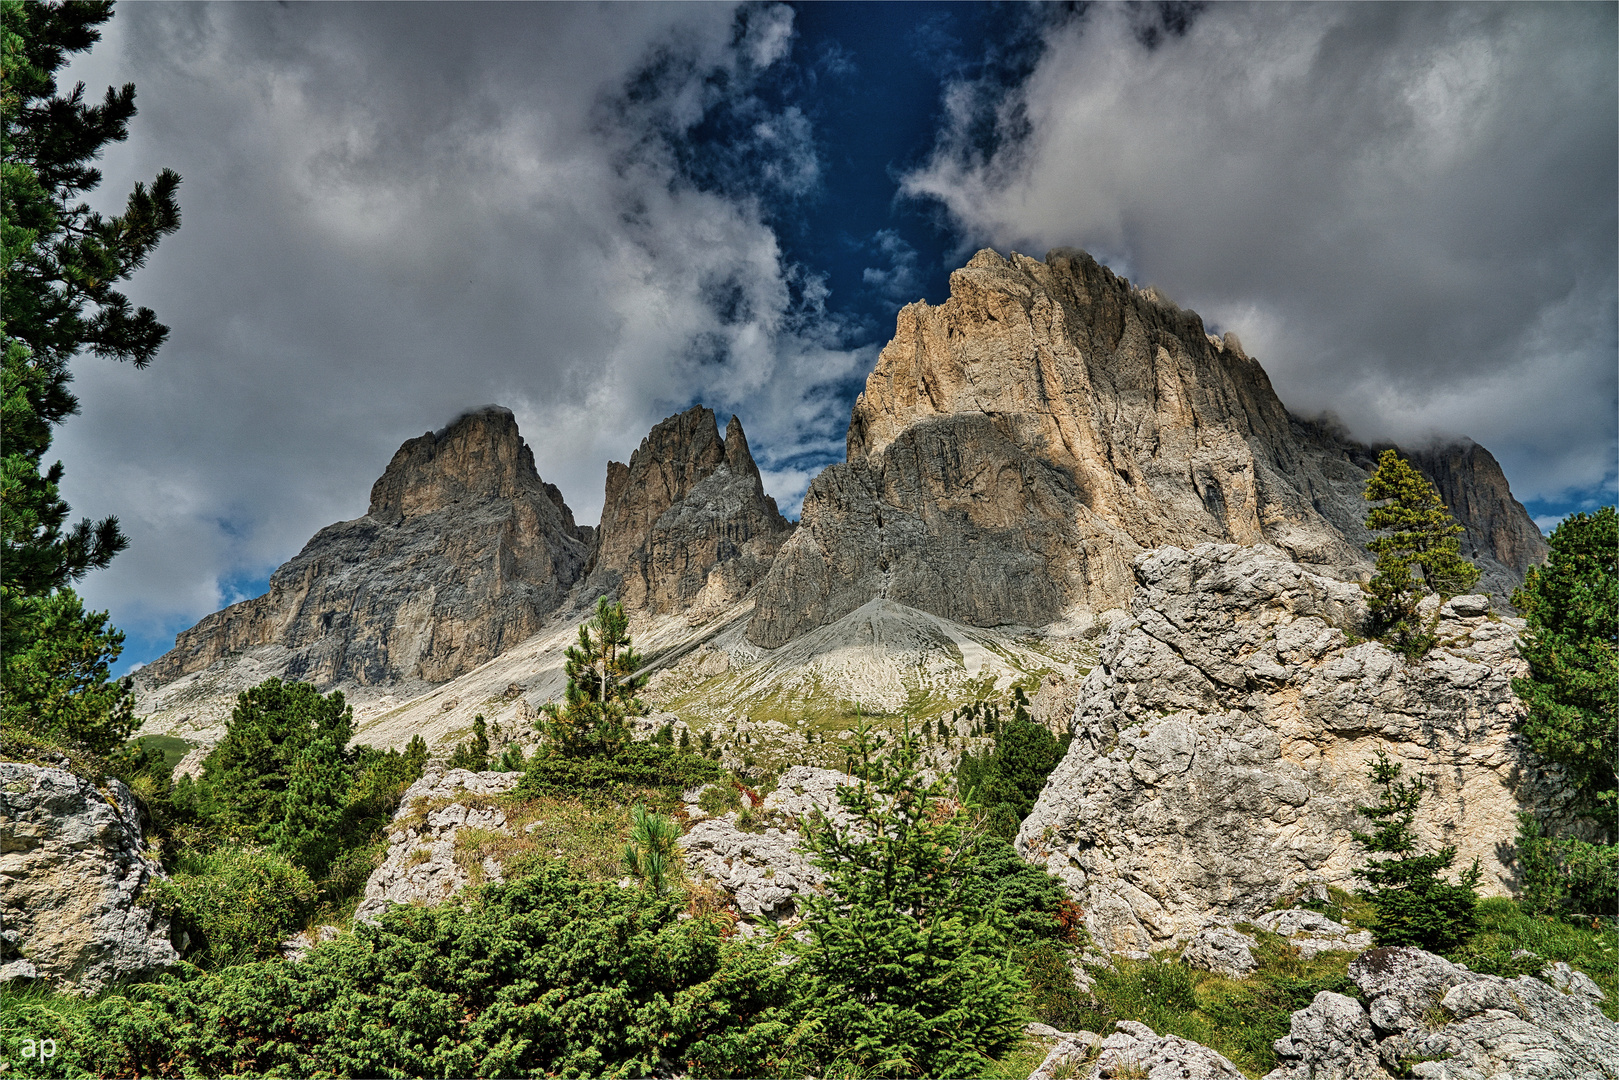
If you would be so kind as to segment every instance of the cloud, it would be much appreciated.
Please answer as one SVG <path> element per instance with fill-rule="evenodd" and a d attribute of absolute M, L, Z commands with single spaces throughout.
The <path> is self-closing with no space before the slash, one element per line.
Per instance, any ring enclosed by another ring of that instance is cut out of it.
<path fill-rule="evenodd" d="M 785 506 L 802 499 L 802 458 L 840 447 L 847 414 L 836 389 L 865 370 L 871 351 L 847 351 L 819 278 L 785 259 L 768 219 L 769 199 L 797 197 L 816 185 L 819 165 L 809 121 L 794 107 L 769 108 L 754 91 L 789 51 L 793 13 L 783 6 L 353 5 L 151 5 L 123 6 L 79 77 L 137 84 L 139 109 L 129 144 L 108 156 L 103 198 L 115 204 L 133 181 L 170 165 L 182 174 L 183 227 L 131 282 L 131 298 L 153 307 L 174 333 L 147 372 L 83 359 L 77 369 L 83 413 L 62 428 L 56 447 L 67 466 L 66 494 L 78 514 L 119 514 L 133 546 L 83 587 L 89 601 L 138 634 L 170 633 L 237 597 L 324 525 L 364 513 L 370 486 L 400 443 L 490 400 L 512 407 L 544 477 L 561 486 L 582 523 L 599 516 L 606 459 L 625 460 L 654 422 L 696 400 L 740 415 Z"/>
<path fill-rule="evenodd" d="M 889 263 L 888 268 L 866 267 L 863 271 L 863 282 L 891 301 L 900 304 L 914 301 L 922 293 L 922 284 L 918 269 L 918 252 L 893 229 L 884 229 L 877 232 L 872 239 L 872 248 Z"/>
<path fill-rule="evenodd" d="M 954 83 L 945 97 L 947 121 L 931 158 L 902 181 L 906 195 L 938 203 L 963 235 L 963 250 L 985 244 L 1042 255 L 1051 246 L 1078 245 L 1239 336 L 1266 367 L 1285 403 L 1301 414 L 1333 410 L 1362 438 L 1422 439 L 1466 433 L 1496 452 L 1522 499 L 1555 499 L 1614 490 L 1619 402 L 1616 321 L 1616 105 L 1615 8 L 1601 5 L 1220 5 L 1180 27 L 1144 36 L 1131 9 L 1099 6 L 1043 28 L 1043 52 L 1030 77 L 1010 92 L 969 80 Z"/>

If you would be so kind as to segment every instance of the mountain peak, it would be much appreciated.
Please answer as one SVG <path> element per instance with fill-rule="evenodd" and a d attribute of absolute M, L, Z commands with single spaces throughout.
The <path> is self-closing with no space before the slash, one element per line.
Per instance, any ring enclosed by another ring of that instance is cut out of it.
<path fill-rule="evenodd" d="M 531 451 L 520 436 L 514 414 L 504 407 L 492 405 L 466 412 L 444 428 L 404 442 L 372 489 L 368 516 L 384 522 L 395 522 L 440 510 L 465 498 L 515 497 L 518 493 L 543 487 Z"/>

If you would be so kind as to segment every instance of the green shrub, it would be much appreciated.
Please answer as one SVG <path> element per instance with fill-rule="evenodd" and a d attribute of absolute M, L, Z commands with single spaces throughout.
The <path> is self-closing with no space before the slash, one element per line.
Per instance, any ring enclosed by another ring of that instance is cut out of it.
<path fill-rule="evenodd" d="M 698 804 L 700 809 L 710 816 L 720 816 L 728 812 L 741 809 L 741 794 L 733 784 L 716 783 L 705 786 L 699 796 Z"/>
<path fill-rule="evenodd" d="M 8 1010 L 0 1022 L 0 1038 L 8 1048 L 21 1036 L 55 1035 L 60 1054 L 37 1075 L 187 1075 L 516 1076 L 779 1075 L 792 1072 L 794 973 L 772 950 L 724 941 L 709 919 L 678 920 L 681 904 L 644 891 L 586 884 L 554 869 L 502 885 L 486 886 L 465 903 L 391 909 L 381 921 L 312 950 L 302 963 L 257 963 L 203 975 L 168 978 L 78 1011 L 34 1005 Z"/>
<path fill-rule="evenodd" d="M 658 809 L 670 808 L 683 790 L 723 779 L 725 772 L 716 762 L 677 750 L 643 743 L 629 745 L 612 754 L 574 757 L 541 749 L 530 762 L 526 773 L 512 793 L 514 798 L 553 796 L 627 805 L 643 798 Z"/>
<path fill-rule="evenodd" d="M 155 909 L 171 916 L 177 929 L 191 936 L 193 950 L 186 958 L 207 969 L 280 956 L 279 943 L 302 928 L 316 901 L 316 888 L 306 873 L 277 854 L 256 850 L 225 850 L 183 857 L 175 875 L 168 881 L 153 882 L 151 895 Z"/>
<path fill-rule="evenodd" d="M 1574 837 L 1548 837 L 1543 835 L 1539 821 L 1531 814 L 1520 814 L 1516 851 L 1524 908 L 1532 914 L 1544 914 L 1586 921 L 1605 920 L 1611 925 L 1619 911 L 1619 845 L 1590 843 Z"/>
<path fill-rule="evenodd" d="M 637 804 L 631 811 L 631 837 L 623 849 L 621 863 L 628 874 L 642 881 L 645 886 L 658 895 L 666 892 L 668 872 L 678 866 L 676 843 L 681 831 L 672 819 L 648 813 L 644 805 Z"/>

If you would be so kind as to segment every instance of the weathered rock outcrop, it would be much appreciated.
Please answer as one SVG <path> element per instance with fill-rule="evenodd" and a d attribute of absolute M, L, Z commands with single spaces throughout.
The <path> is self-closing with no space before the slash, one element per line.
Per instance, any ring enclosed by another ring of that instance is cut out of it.
<path fill-rule="evenodd" d="M 776 789 L 764 798 L 762 810 L 782 824 L 751 832 L 738 826 L 736 813 L 709 818 L 694 801 L 700 792 L 693 792 L 686 812 L 697 821 L 678 841 L 689 872 L 710 880 L 730 894 L 735 909 L 745 917 L 789 924 L 799 918 L 798 897 L 819 887 L 826 879 L 804 851 L 797 824 L 818 814 L 846 829 L 852 822 L 837 796 L 837 787 L 851 783 L 848 774 L 806 766 L 792 766 L 781 775 Z"/>
<path fill-rule="evenodd" d="M 0 982 L 21 978 L 41 978 L 91 994 L 118 980 L 145 978 L 179 960 L 169 937 L 169 921 L 140 903 L 145 886 L 163 873 L 155 862 L 147 858 L 133 794 L 122 783 L 109 779 L 103 789 L 65 770 L 15 762 L 0 762 Z"/>
<path fill-rule="evenodd" d="M 1365 571 L 1363 488 L 1371 450 L 1287 413 L 1260 366 L 1230 333 L 1222 341 L 1207 334 L 1199 317 L 1119 278 L 1081 251 L 1053 250 L 1044 262 L 985 250 L 951 276 L 951 297 L 941 306 L 908 305 L 854 409 L 848 433 L 848 462 L 828 468 L 810 485 L 798 531 L 778 555 L 760 592 L 748 639 L 772 648 L 880 597 L 972 625 L 1045 625 L 1073 606 L 1096 612 L 1124 605 L 1132 587 L 1130 560 L 1143 549 L 1204 542 L 1271 543 L 1303 562 L 1340 573 Z M 1516 581 L 1523 557 L 1535 555 L 1538 532 L 1501 483 L 1497 491 L 1483 454 L 1430 454 L 1449 468 L 1454 506 L 1496 582 Z"/>
<path fill-rule="evenodd" d="M 1475 973 L 1418 949 L 1386 948 L 1369 951 L 1351 963 L 1347 972 L 1370 1006 L 1336 993 L 1320 992 L 1308 1008 L 1293 1013 L 1289 1034 L 1274 1045 L 1282 1064 L 1265 1080 L 1375 1080 L 1410 1075 L 1475 1080 L 1509 1076 L 1523 1080 L 1580 1080 L 1619 1077 L 1619 1028 L 1588 995 L 1563 991 L 1527 975 L 1509 979 Z"/>
<path fill-rule="evenodd" d="M 1131 619 L 1110 631 L 1079 693 L 1072 744 L 1018 833 L 1018 850 L 1057 874 L 1086 911 L 1089 930 L 1103 949 L 1134 952 L 1162 947 L 1211 923 L 1252 920 L 1277 896 L 1314 882 L 1353 887 L 1350 871 L 1364 859 L 1349 835 L 1357 803 L 1373 802 L 1365 767 L 1378 749 L 1433 783 L 1415 822 L 1424 846 L 1456 845 L 1462 868 L 1476 855 L 1484 869 L 1483 893 L 1504 893 L 1513 883 L 1499 846 L 1511 840 L 1522 807 L 1557 816 L 1567 795 L 1554 772 L 1535 759 L 1511 729 L 1521 710 L 1509 683 L 1524 667 L 1514 648 L 1519 621 L 1489 615 L 1485 597 L 1457 597 L 1439 612 L 1439 645 L 1421 663 L 1410 663 L 1378 642 L 1351 639 L 1366 614 L 1361 588 L 1312 573 L 1274 548 L 1203 544 L 1190 551 L 1168 547 L 1138 557 Z"/>
<path fill-rule="evenodd" d="M 762 578 L 792 526 L 778 511 L 774 499 L 765 494 L 738 417 L 733 416 L 722 440 L 713 410 L 700 405 L 656 424 L 627 464 L 609 462 L 599 540 L 590 575 L 590 583 L 615 591 L 626 607 L 662 613 L 690 608 L 717 610 L 741 598 Z"/>
<path fill-rule="evenodd" d="M 406 677 L 438 683 L 461 675 L 535 632 L 583 572 L 593 533 L 577 527 L 557 488 L 542 481 L 510 411 L 494 406 L 464 415 L 445 429 L 405 442 L 373 488 L 367 515 L 322 529 L 299 554 L 272 574 L 269 593 L 214 613 L 177 637 L 175 648 L 142 670 L 138 682 L 157 686 L 246 650 L 273 645 L 287 650 L 276 665 L 285 676 L 327 685 L 344 680 L 367 685 Z"/>
<path fill-rule="evenodd" d="M 447 772 L 429 771 L 406 791 L 389 829 L 390 847 L 383 863 L 369 878 L 355 918 L 374 922 L 390 905 L 418 903 L 431 906 L 457 894 L 472 878 L 456 857 L 456 834 L 465 827 L 501 833 L 507 828 L 506 814 L 490 801 L 515 787 L 523 773 L 473 772 L 456 768 Z M 486 880 L 503 881 L 500 865 L 490 858 L 480 866 Z"/>

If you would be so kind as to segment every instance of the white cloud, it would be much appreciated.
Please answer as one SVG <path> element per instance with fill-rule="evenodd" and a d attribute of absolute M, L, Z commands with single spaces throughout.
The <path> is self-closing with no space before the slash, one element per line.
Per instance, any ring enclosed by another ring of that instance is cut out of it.
<path fill-rule="evenodd" d="M 1615 9 L 1610 6 L 1219 4 L 1202 11 L 1186 34 L 1143 48 L 1128 10 L 1104 6 L 1049 27 L 1034 75 L 1008 97 L 962 82 L 946 96 L 949 120 L 931 160 L 903 181 L 909 196 L 938 200 L 964 234 L 964 248 L 988 244 L 1042 255 L 1050 246 L 1078 245 L 1238 335 L 1269 371 L 1284 402 L 1300 413 L 1334 410 L 1360 437 L 1418 439 L 1434 433 L 1470 435 L 1500 457 L 1520 498 L 1553 498 L 1615 482 L 1619 374 L 1616 370 L 1616 104 Z M 1000 139 L 990 151 L 979 136 L 986 124 Z"/>
<path fill-rule="evenodd" d="M 399 443 L 490 400 L 512 406 L 544 477 L 561 486 L 581 523 L 598 518 L 607 458 L 625 460 L 654 422 L 695 400 L 739 414 L 764 465 L 840 445 L 847 411 L 831 408 L 826 388 L 855 374 L 871 357 L 843 349 L 820 282 L 785 260 L 755 192 L 803 193 L 817 181 L 811 124 L 794 108 L 773 112 L 753 96 L 753 86 L 789 49 L 793 17 L 786 7 L 610 6 L 128 5 L 82 70 L 103 82 L 136 81 L 140 108 L 129 143 L 107 161 L 109 203 L 163 165 L 181 172 L 184 224 L 130 285 L 174 332 L 147 372 L 82 360 L 76 385 L 85 409 L 57 438 L 75 512 L 120 515 L 133 546 L 83 587 L 89 601 L 138 634 L 185 624 L 238 597 L 233 582 L 263 576 L 325 524 L 364 513 L 370 487 Z M 700 186 L 687 178 L 681 155 L 686 132 L 719 109 L 741 117 L 728 184 Z M 786 506 L 802 499 L 803 471 L 790 465 L 767 473 Z"/>

